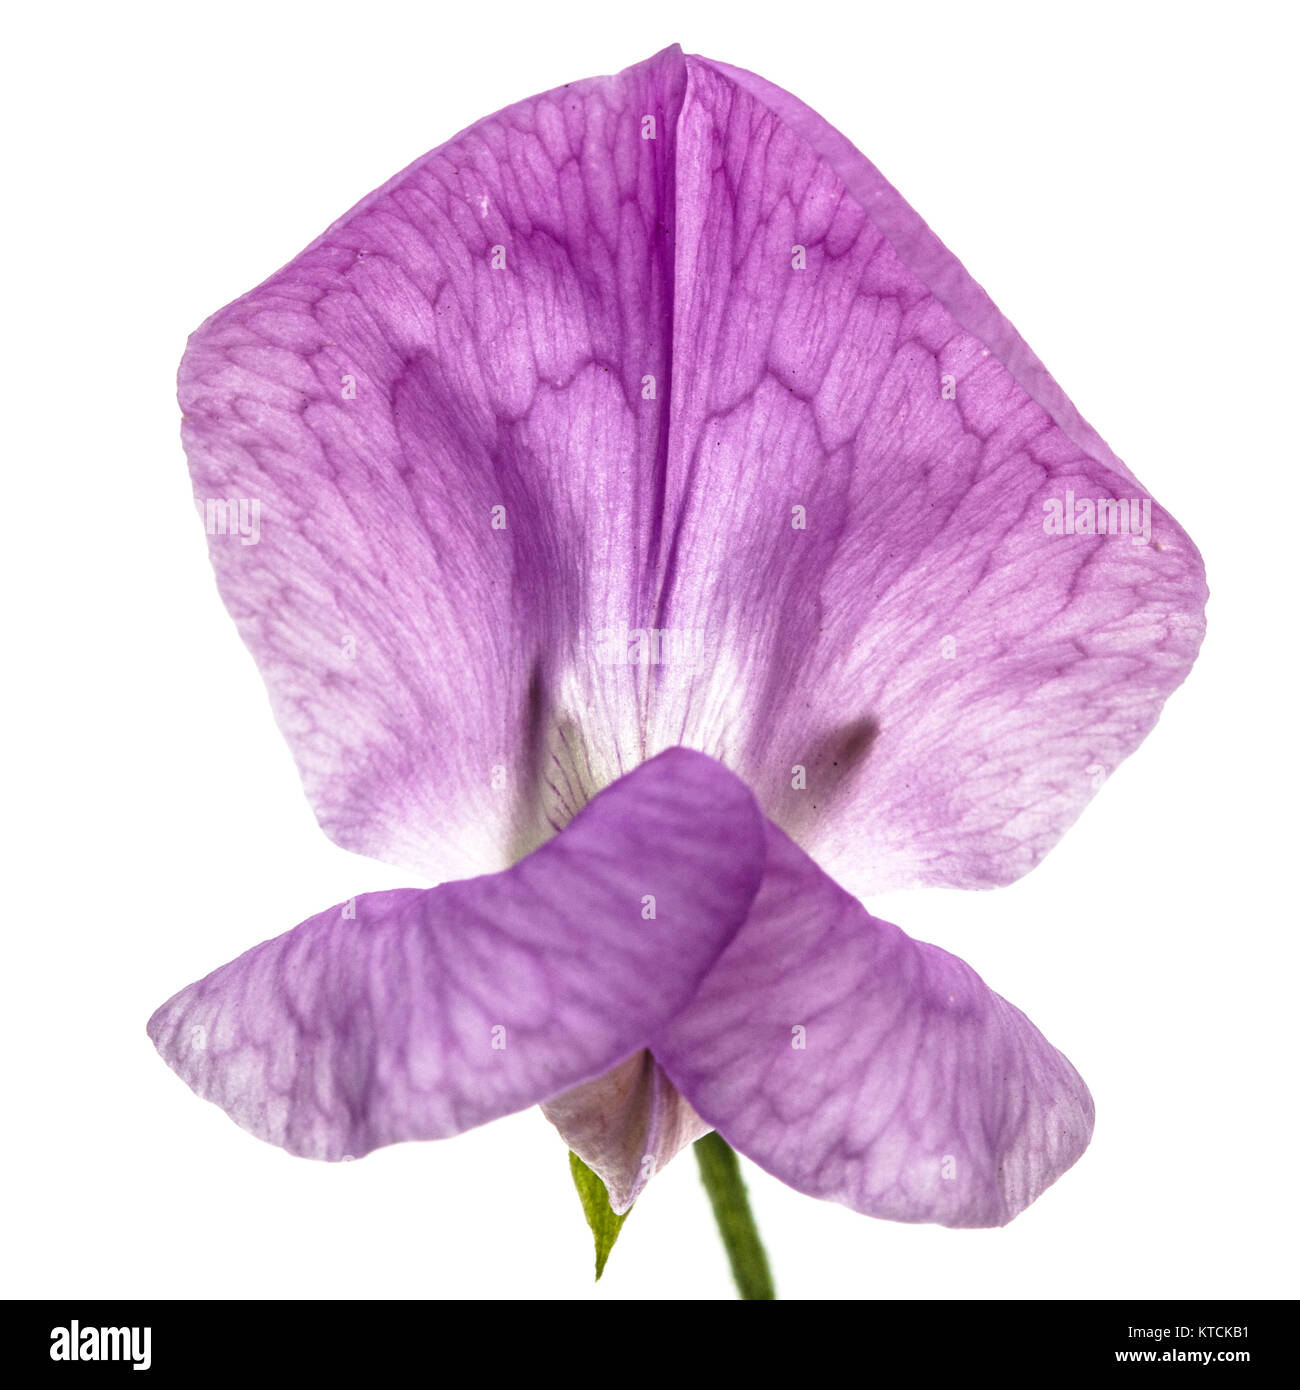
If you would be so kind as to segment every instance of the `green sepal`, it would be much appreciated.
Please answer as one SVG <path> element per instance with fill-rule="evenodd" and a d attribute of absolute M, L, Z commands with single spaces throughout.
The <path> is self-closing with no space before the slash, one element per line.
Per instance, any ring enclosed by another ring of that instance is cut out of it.
<path fill-rule="evenodd" d="M 571 1174 L 580 1198 L 584 1214 L 593 1236 L 595 1247 L 595 1280 L 600 1280 L 612 1248 L 631 1209 L 621 1215 L 613 1212 L 605 1185 L 600 1177 L 570 1150 L 569 1157 Z"/>

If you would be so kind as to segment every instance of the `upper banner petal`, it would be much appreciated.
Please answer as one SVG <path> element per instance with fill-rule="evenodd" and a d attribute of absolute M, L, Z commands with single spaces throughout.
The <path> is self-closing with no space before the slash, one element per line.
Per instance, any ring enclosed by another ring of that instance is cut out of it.
<path fill-rule="evenodd" d="M 686 1007 L 651 1044 L 653 1052 L 687 1102 L 738 1150 L 795 1189 L 879 1217 L 960 1227 L 999 1226 L 1019 1213 L 1080 1157 L 1092 1134 L 1093 1106 L 1087 1089 L 1072 1066 L 1021 1013 L 989 989 L 968 965 L 940 949 L 913 941 L 896 927 L 872 917 L 774 826 L 769 826 L 765 875 L 749 918 Z"/>
<path fill-rule="evenodd" d="M 671 49 L 619 76 L 571 84 L 480 122 L 373 193 L 268 282 L 209 320 L 193 338 L 180 375 L 185 441 L 223 595 L 261 667 L 320 821 L 339 843 L 444 878 L 503 867 L 559 829 L 594 792 L 658 749 L 684 743 L 716 756 L 751 782 L 765 810 L 859 894 L 918 883 L 981 886 L 1009 881 L 1033 866 L 1148 729 L 1194 659 L 1203 631 L 1204 579 L 1196 548 L 1090 428 L 980 288 L 866 159 L 808 108 L 761 78 Z"/>
<path fill-rule="evenodd" d="M 761 877 L 764 848 L 762 821 L 749 791 L 719 764 L 685 749 L 649 761 L 600 795 L 557 837 L 507 872 L 435 888 L 370 894 L 328 911 L 252 950 L 176 995 L 150 1020 L 149 1033 L 162 1056 L 192 1088 L 254 1134 L 301 1156 L 341 1160 L 399 1140 L 442 1138 L 528 1106 L 603 1074 L 634 1052 L 681 1006 L 744 918 Z"/>

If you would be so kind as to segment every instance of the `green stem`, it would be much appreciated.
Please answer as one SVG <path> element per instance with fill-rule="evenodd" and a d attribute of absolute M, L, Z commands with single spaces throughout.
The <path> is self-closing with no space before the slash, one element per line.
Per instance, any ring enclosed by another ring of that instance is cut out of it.
<path fill-rule="evenodd" d="M 741 1300 L 772 1300 L 776 1297 L 767 1258 L 756 1227 L 736 1154 L 717 1132 L 712 1132 L 694 1144 L 703 1184 L 708 1194 Z"/>

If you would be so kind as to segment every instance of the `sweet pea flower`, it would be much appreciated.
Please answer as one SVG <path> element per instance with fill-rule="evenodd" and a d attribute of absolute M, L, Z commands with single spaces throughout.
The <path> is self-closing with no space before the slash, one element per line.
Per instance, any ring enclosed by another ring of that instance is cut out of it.
<path fill-rule="evenodd" d="M 1093 1102 L 1070 1062 L 963 962 L 870 915 L 862 900 L 904 886 L 994 887 L 1032 869 L 1149 729 L 1199 649 L 1206 592 L 1198 551 L 1087 424 L 988 297 L 872 165 L 809 108 L 752 73 L 670 49 L 616 76 L 569 84 L 480 121 L 370 195 L 264 284 L 210 318 L 192 338 L 179 375 L 185 445 L 222 595 L 262 673 L 321 826 L 340 846 L 405 867 L 436 886 L 369 894 L 321 913 L 176 994 L 149 1023 L 157 1050 L 187 1083 L 252 1133 L 299 1155 L 339 1161 L 397 1141 L 437 1139 L 539 1103 L 623 1212 L 673 1153 L 710 1129 L 796 1190 L 890 1219 L 983 1227 L 1011 1220 L 1077 1159 L 1091 1136 Z"/>

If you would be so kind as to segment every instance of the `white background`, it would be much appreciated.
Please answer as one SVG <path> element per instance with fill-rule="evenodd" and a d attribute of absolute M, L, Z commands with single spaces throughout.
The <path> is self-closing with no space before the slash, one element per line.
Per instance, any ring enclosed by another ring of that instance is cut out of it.
<path fill-rule="evenodd" d="M 478 117 L 542 89 L 633 63 L 671 42 L 760 72 L 804 98 L 858 143 L 963 259 L 1114 448 L 1203 548 L 1213 593 L 1204 655 L 1149 740 L 1029 879 L 996 893 L 917 892 L 870 906 L 965 957 L 1076 1061 L 1098 1102 L 1097 1138 L 1079 1165 L 1008 1229 L 967 1233 L 878 1222 L 800 1196 L 751 1169 L 753 1195 L 783 1294 L 793 1297 L 1295 1295 L 1295 772 L 1296 281 L 1294 31 L 1285 6 L 735 3 L 399 5 L 369 3 L 29 6 L 5 22 L 4 417 L 7 927 L 2 973 L 4 1292 L 19 1296 L 730 1297 L 728 1278 L 689 1154 L 662 1173 L 636 1208 L 598 1290 L 562 1144 L 535 1110 L 446 1143 L 402 1145 L 338 1167 L 296 1160 L 247 1136 L 168 1072 L 143 1034 L 150 1011 L 181 985 L 332 902 L 410 879 L 333 847 L 315 827 L 256 674 L 214 592 L 179 444 L 173 374 L 189 330 L 284 263 L 368 190 Z"/>

